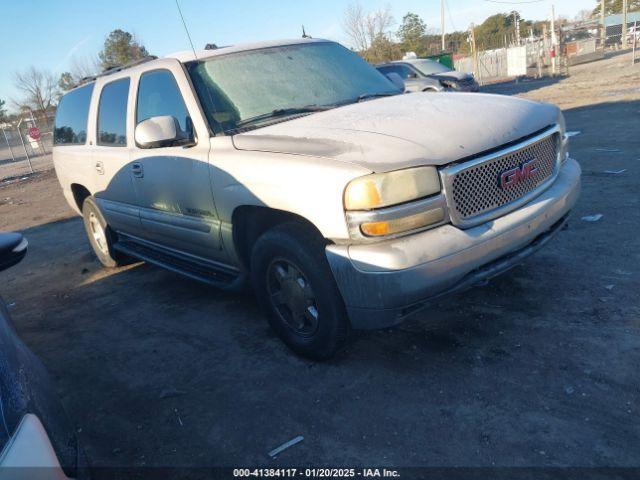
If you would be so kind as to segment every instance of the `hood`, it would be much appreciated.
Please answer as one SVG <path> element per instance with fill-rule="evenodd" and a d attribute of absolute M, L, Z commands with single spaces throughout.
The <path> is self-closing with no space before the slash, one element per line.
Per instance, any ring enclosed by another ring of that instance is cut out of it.
<path fill-rule="evenodd" d="M 434 78 L 441 79 L 450 79 L 459 81 L 468 80 L 474 77 L 470 73 L 453 70 L 452 71 L 430 74 L 429 76 Z"/>
<path fill-rule="evenodd" d="M 422 165 L 442 165 L 492 149 L 517 140 L 558 122 L 559 110 L 556 106 L 517 98 L 498 95 L 455 93 L 411 93 L 353 104 L 283 122 L 233 136 L 236 149 L 325 157 L 358 165 L 374 172 L 382 172 Z"/>

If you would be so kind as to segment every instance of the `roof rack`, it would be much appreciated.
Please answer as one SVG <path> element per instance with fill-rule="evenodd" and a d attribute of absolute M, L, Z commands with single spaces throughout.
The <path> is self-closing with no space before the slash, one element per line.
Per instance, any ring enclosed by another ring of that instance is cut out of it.
<path fill-rule="evenodd" d="M 141 58 L 137 60 L 118 66 L 110 68 L 94 76 L 83 77 L 77 84 L 72 87 L 75 88 L 90 82 L 94 81 L 98 78 L 106 76 L 141 64 L 157 59 L 158 57 L 153 55 L 149 55 Z"/>

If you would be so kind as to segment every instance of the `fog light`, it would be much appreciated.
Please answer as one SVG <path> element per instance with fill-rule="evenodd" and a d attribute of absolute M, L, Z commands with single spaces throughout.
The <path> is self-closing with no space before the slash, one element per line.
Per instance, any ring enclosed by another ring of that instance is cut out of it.
<path fill-rule="evenodd" d="M 444 211 L 441 207 L 432 210 L 401 218 L 384 221 L 370 222 L 361 224 L 360 228 L 362 233 L 366 236 L 372 237 L 392 235 L 403 232 L 419 229 L 444 221 Z"/>

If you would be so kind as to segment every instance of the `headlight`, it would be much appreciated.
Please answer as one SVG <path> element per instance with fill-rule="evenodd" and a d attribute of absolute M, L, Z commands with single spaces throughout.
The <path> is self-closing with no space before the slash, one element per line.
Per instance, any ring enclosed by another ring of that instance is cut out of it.
<path fill-rule="evenodd" d="M 352 238 L 363 240 L 377 238 L 391 237 L 431 228 L 446 221 L 446 202 L 441 190 L 439 175 L 435 167 L 419 167 L 381 174 L 373 174 L 358 178 L 347 185 L 344 195 L 344 202 L 348 226 Z"/>
<path fill-rule="evenodd" d="M 386 173 L 368 175 L 354 180 L 347 185 L 344 195 L 345 210 L 368 210 L 400 204 L 439 193 L 441 189 L 438 173 L 435 167 L 419 167 Z"/>

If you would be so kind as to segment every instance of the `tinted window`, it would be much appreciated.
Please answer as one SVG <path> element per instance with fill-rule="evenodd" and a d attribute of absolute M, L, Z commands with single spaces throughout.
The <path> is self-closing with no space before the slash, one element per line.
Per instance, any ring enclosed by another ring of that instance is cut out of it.
<path fill-rule="evenodd" d="M 91 96 L 94 84 L 92 84 L 73 90 L 62 97 L 57 108 L 54 132 L 54 145 L 85 144 L 87 136 L 87 129 L 88 115 Z"/>
<path fill-rule="evenodd" d="M 379 70 L 386 75 L 390 73 L 394 73 L 398 74 L 401 78 L 406 80 L 410 74 L 414 73 L 409 67 L 402 65 L 389 65 L 391 66 L 380 67 Z"/>
<path fill-rule="evenodd" d="M 127 78 L 112 82 L 104 86 L 101 93 L 98 114 L 98 144 L 109 146 L 126 146 L 126 120 L 130 80 Z"/>
<path fill-rule="evenodd" d="M 189 115 L 176 82 L 171 72 L 164 70 L 159 70 L 143 74 L 140 80 L 138 92 L 136 123 L 138 123 L 152 117 L 159 116 L 172 116 L 177 119 L 182 130 L 187 131 L 190 123 L 187 119 Z"/>

